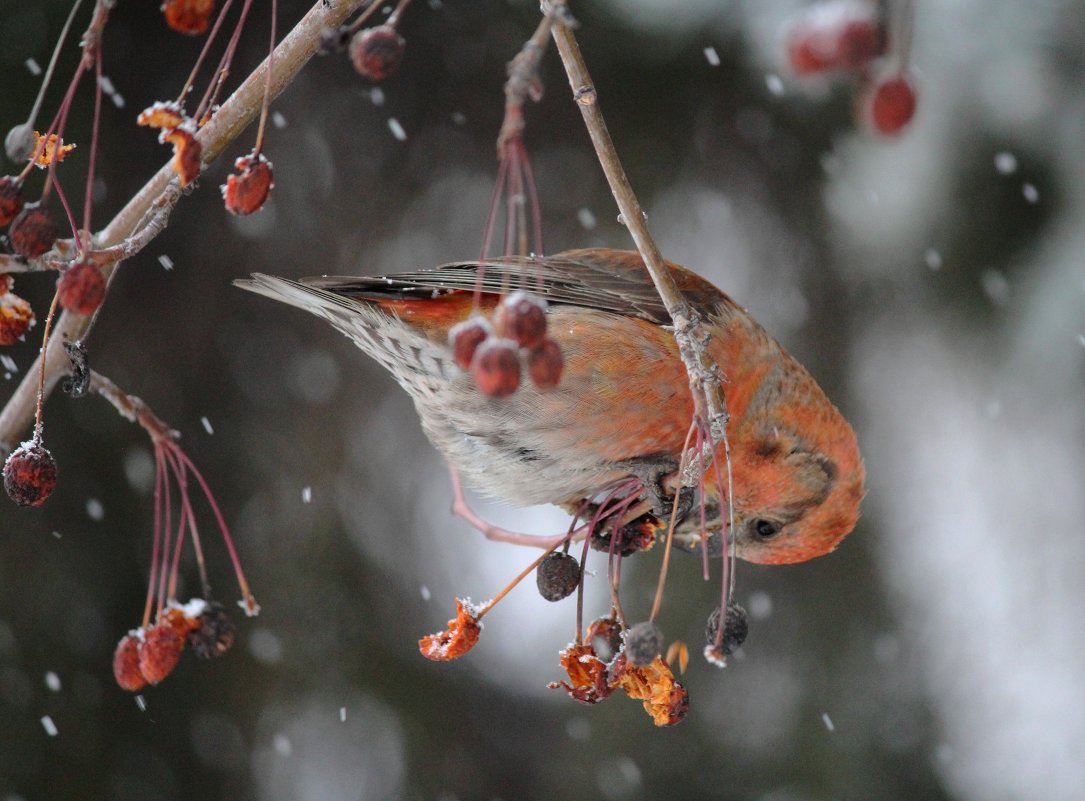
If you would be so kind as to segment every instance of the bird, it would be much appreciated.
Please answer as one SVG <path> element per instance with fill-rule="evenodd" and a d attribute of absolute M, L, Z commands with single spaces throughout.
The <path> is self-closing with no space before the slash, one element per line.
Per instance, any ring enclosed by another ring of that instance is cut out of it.
<path fill-rule="evenodd" d="M 467 484 L 486 495 L 517 505 L 555 504 L 572 511 L 622 480 L 639 478 L 651 498 L 679 465 L 694 411 L 688 377 L 676 345 L 669 315 L 638 252 L 593 247 L 549 255 L 452 262 L 435 268 L 377 277 L 316 277 L 294 280 L 257 273 L 234 284 L 322 317 L 388 370 L 412 399 L 427 437 Z M 697 492 L 702 512 L 690 514 L 677 525 L 673 544 L 685 552 L 719 554 L 729 519 L 734 521 L 726 540 L 737 558 L 764 565 L 802 562 L 830 552 L 856 527 L 866 473 L 854 430 L 806 370 L 750 314 L 716 286 L 689 269 L 667 261 L 664 265 L 710 335 L 708 353 L 719 369 L 729 417 L 727 428 L 732 467 L 730 511 L 713 473 L 725 460 L 720 445 Z M 491 314 L 511 289 L 523 289 L 546 301 L 546 335 L 560 346 L 564 367 L 556 387 L 542 390 L 526 381 L 507 397 L 488 397 L 452 359 L 449 329 L 476 314 Z"/>

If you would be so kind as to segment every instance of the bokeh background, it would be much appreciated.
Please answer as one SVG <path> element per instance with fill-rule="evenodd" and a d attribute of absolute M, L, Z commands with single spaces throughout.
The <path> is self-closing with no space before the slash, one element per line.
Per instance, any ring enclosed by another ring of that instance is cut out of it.
<path fill-rule="evenodd" d="M 357 78 L 344 55 L 318 58 L 274 106 L 280 114 L 266 144 L 278 180 L 271 203 L 251 219 L 231 219 L 219 204 L 225 159 L 177 209 L 167 231 L 121 271 L 89 342 L 92 364 L 170 421 L 218 494 L 264 612 L 241 623 L 237 646 L 224 660 L 198 664 L 190 657 L 139 705 L 111 680 L 110 657 L 117 638 L 140 621 L 151 532 L 151 451 L 142 433 L 99 400 L 55 396 L 46 404 L 46 441 L 61 465 L 61 485 L 40 511 L 0 504 L 0 800 L 102 799 L 119 801 L 341 799 L 743 799 L 807 801 L 866 799 L 1071 800 L 1085 793 L 1085 636 L 1085 98 L 1085 5 L 1068 0 L 918 2 L 914 56 L 921 100 L 914 124 L 898 141 L 876 139 L 855 128 L 852 84 L 796 81 L 786 70 L 780 31 L 802 2 L 577 1 L 583 46 L 617 145 L 666 256 L 702 271 L 752 311 L 809 368 L 858 429 L 871 487 L 858 529 L 833 556 L 790 568 L 739 567 L 738 594 L 753 618 L 747 646 L 723 673 L 695 658 L 686 676 L 693 712 L 676 730 L 656 730 L 638 704 L 619 697 L 589 709 L 544 686 L 560 676 L 556 652 L 572 637 L 573 602 L 549 605 L 525 586 L 489 616 L 481 645 L 456 664 L 429 664 L 417 654 L 416 637 L 444 626 L 455 594 L 489 597 L 531 557 L 521 549 L 490 543 L 447 514 L 451 488 L 402 391 L 352 345 L 318 320 L 231 288 L 230 280 L 256 270 L 286 275 L 392 272 L 477 255 L 494 174 L 504 66 L 536 24 L 531 1 L 416 2 L 402 23 L 408 51 L 400 73 L 377 88 Z M 118 2 L 106 35 L 105 68 L 124 104 L 105 103 L 97 218 L 102 223 L 167 157 L 133 116 L 152 101 L 175 96 L 200 44 L 168 32 L 154 3 Z M 527 136 L 542 196 L 547 249 L 628 243 L 553 52 L 544 63 L 545 99 L 529 109 Z M 38 85 L 25 60 L 45 64 L 69 3 L 0 1 L 0 128 L 22 122 Z M 675 562 L 662 621 L 669 636 L 697 644 L 718 589 L 700 581 L 696 559 Z M 560 513 L 479 505 L 501 523 L 542 533 L 563 528 Z M 658 552 L 629 562 L 626 606 L 648 608 Z M 227 560 L 203 517 L 215 588 L 225 601 L 237 597 Z M 261 58 L 267 12 L 258 4 L 234 74 Z M 0 400 L 30 366 L 36 343 L 7 349 Z M 29 275 L 16 285 L 44 313 L 52 281 Z M 69 137 L 85 143 L 91 101 L 82 93 Z M 297 20 L 307 4 L 285 0 L 281 20 Z M 86 167 L 84 146 L 71 159 L 72 176 Z"/>

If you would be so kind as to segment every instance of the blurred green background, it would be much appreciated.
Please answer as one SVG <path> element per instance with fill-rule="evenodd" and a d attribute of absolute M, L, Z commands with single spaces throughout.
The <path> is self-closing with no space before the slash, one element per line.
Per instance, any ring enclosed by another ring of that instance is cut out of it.
<path fill-rule="evenodd" d="M 233 157 L 251 149 L 250 131 L 178 207 L 166 232 L 121 270 L 88 343 L 92 364 L 175 426 L 224 507 L 263 613 L 240 623 L 237 645 L 225 659 L 199 664 L 190 657 L 140 706 L 111 679 L 112 648 L 141 615 L 151 532 L 151 452 L 144 435 L 99 400 L 54 395 L 46 405 L 46 443 L 60 463 L 60 486 L 46 505 L 31 512 L 0 502 L 0 799 L 232 799 L 757 799 L 761 801 L 1079 799 L 1085 774 L 1085 682 L 1082 678 L 1085 545 L 1085 5 L 1067 0 L 918 3 L 914 57 L 920 100 L 915 124 L 897 141 L 856 131 L 849 82 L 798 82 L 787 73 L 780 32 L 803 3 L 617 0 L 574 3 L 582 42 L 613 136 L 666 256 L 701 271 L 753 312 L 812 372 L 858 429 L 871 485 L 858 529 L 831 557 L 779 569 L 739 565 L 738 595 L 752 615 L 748 644 L 722 673 L 695 656 L 685 676 L 693 711 L 679 728 L 657 731 L 637 703 L 618 697 L 589 709 L 544 686 L 561 675 L 556 653 L 573 635 L 573 601 L 550 606 L 526 586 L 490 615 L 479 647 L 455 664 L 429 664 L 417 654 L 416 638 L 444 626 L 455 594 L 489 598 L 532 556 L 488 541 L 447 514 L 451 488 L 403 392 L 345 339 L 314 318 L 231 288 L 230 280 L 258 270 L 284 275 L 389 273 L 477 255 L 493 180 L 505 65 L 535 27 L 532 2 L 415 2 L 401 25 L 408 47 L 400 73 L 376 88 L 356 77 L 344 53 L 316 59 L 279 101 L 266 147 L 277 184 L 268 207 L 247 220 L 227 216 L 217 190 Z M 104 66 L 124 105 L 105 102 L 95 221 L 102 225 L 168 156 L 153 134 L 133 124 L 140 108 L 175 96 L 201 44 L 166 30 L 156 3 L 118 2 L 106 34 Z M 544 64 L 545 99 L 528 109 L 527 134 L 543 204 L 547 249 L 628 244 L 553 51 Z M 46 63 L 69 4 L 0 0 L 0 129 L 22 122 L 38 87 L 25 62 Z M 674 562 L 662 621 L 668 636 L 698 644 L 719 590 L 701 581 L 697 559 Z M 86 165 L 90 94 L 84 86 L 71 121 L 70 195 Z M 546 533 L 565 526 L 555 510 L 513 510 L 478 502 L 499 523 Z M 649 608 L 657 551 L 628 562 L 626 606 Z M 237 591 L 208 514 L 201 519 L 218 596 L 232 604 Z M 255 66 L 265 46 L 267 10 L 256 5 L 233 75 Z M 33 360 L 39 325 L 0 374 L 12 389 Z M 45 316 L 52 280 L 24 275 L 15 286 Z M 69 48 L 44 113 L 49 118 L 77 58 Z M 283 30 L 305 11 L 306 3 L 281 3 Z M 590 597 L 603 612 L 600 575 Z"/>

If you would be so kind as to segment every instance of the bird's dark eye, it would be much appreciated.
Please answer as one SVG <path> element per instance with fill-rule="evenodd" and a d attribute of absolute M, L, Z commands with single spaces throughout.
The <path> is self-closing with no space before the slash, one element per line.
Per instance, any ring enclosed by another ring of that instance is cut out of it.
<path fill-rule="evenodd" d="M 780 524 L 776 522 L 764 519 L 758 519 L 753 521 L 752 528 L 757 537 L 762 540 L 766 540 L 770 539 L 778 534 L 781 528 Z"/>

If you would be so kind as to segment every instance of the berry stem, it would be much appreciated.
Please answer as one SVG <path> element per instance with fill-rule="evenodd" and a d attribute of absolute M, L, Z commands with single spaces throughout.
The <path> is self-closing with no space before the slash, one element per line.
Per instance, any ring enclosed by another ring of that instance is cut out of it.
<path fill-rule="evenodd" d="M 537 568 L 542 561 L 544 559 L 556 550 L 562 544 L 558 542 L 543 552 L 524 569 L 499 592 L 491 599 L 482 606 L 474 617 L 476 621 L 480 621 L 484 616 L 528 575 Z"/>
<path fill-rule="evenodd" d="M 219 12 L 198 56 L 195 63 L 178 96 L 177 104 L 181 106 L 192 88 L 199 71 L 205 60 L 234 0 L 226 0 Z"/>
<path fill-rule="evenodd" d="M 47 315 L 43 335 L 43 342 L 41 354 L 34 425 L 33 441 L 37 444 L 41 442 L 42 436 L 43 408 L 45 393 L 44 389 L 46 372 L 45 367 L 45 356 L 50 343 L 50 332 L 58 303 L 59 293 L 54 293 Z"/>
<path fill-rule="evenodd" d="M 665 543 L 658 582 L 648 622 L 655 622 L 658 616 L 662 601 L 668 570 L 674 532 L 677 525 L 680 488 L 675 494 L 672 504 L 671 513 Z M 683 473 L 690 454 L 690 444 L 696 431 L 700 430 L 695 418 L 689 428 L 682 449 L 682 462 L 679 468 L 679 474 Z M 705 550 L 705 542 L 702 538 L 702 549 Z"/>
<path fill-rule="evenodd" d="M 29 127 L 33 128 L 38 114 L 42 106 L 45 94 L 52 79 L 59 56 L 77 13 L 83 0 L 75 0 L 71 10 L 63 26 L 45 72 L 40 88 L 26 122 Z"/>
<path fill-rule="evenodd" d="M 271 0 L 270 41 L 264 96 L 262 100 L 261 111 L 253 153 L 257 156 L 261 153 L 271 98 L 271 77 L 273 73 L 275 44 L 277 29 L 277 0 Z"/>
<path fill-rule="evenodd" d="M 154 591 L 157 581 L 158 558 L 163 527 L 169 525 L 169 494 L 164 458 L 160 449 L 156 447 L 155 452 L 154 518 L 150 575 L 148 582 L 148 588 L 141 628 L 146 628 L 150 621 L 151 613 L 154 603 Z"/>
<path fill-rule="evenodd" d="M 102 95 L 102 61 L 99 56 L 95 61 L 95 93 L 91 135 L 91 139 L 85 190 L 83 221 L 82 230 L 90 236 L 92 221 L 92 211 L 93 189 L 100 130 Z M 84 242 L 84 247 L 80 254 L 84 258 L 90 246 L 90 242 Z"/>

